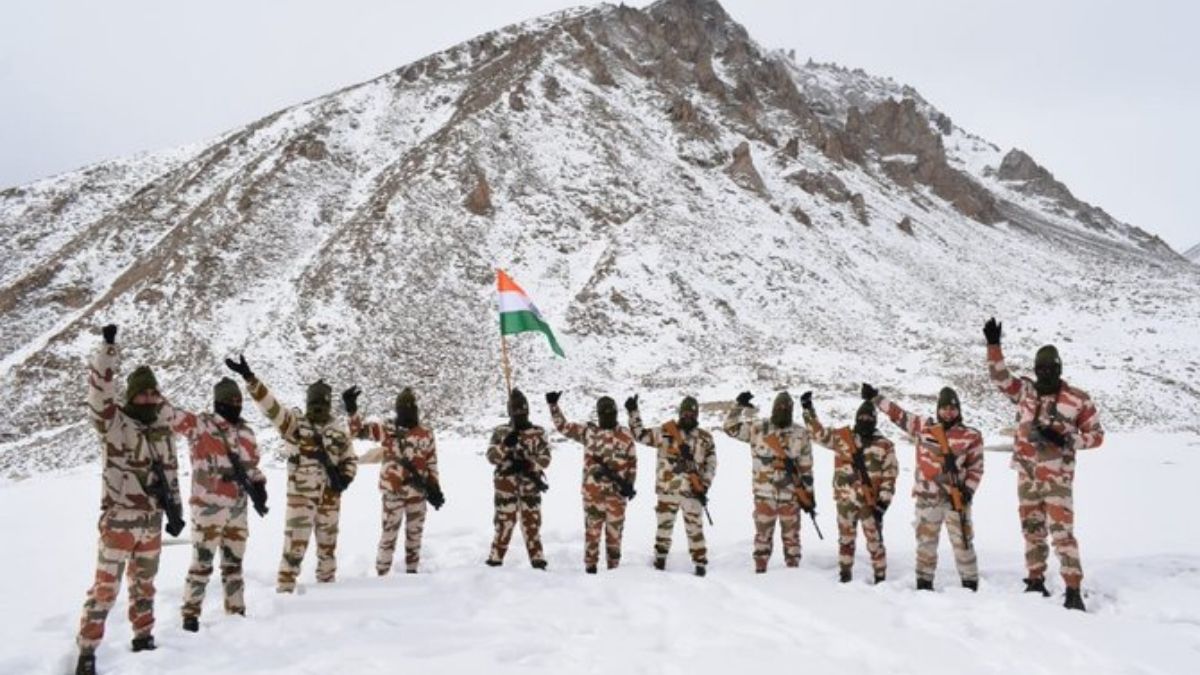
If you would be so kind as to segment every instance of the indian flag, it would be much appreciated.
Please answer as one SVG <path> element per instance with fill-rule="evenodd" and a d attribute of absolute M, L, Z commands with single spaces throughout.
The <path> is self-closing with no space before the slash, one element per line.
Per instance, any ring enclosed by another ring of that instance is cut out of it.
<path fill-rule="evenodd" d="M 499 304 L 501 335 L 510 335 L 530 331 L 538 331 L 544 334 L 554 352 L 561 357 L 565 357 L 553 334 L 551 329 L 523 289 L 502 270 L 497 269 L 498 298 Z"/>

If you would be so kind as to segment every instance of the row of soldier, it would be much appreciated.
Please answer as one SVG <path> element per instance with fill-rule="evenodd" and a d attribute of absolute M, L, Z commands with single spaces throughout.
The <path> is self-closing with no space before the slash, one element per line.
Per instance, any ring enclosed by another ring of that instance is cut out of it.
<path fill-rule="evenodd" d="M 192 413 L 173 407 L 162 397 L 151 369 L 142 365 L 128 375 L 122 404 L 115 393 L 117 327 L 109 324 L 89 366 L 88 408 L 104 447 L 97 570 L 80 618 L 78 673 L 92 673 L 107 614 L 115 602 L 123 570 L 128 572 L 133 651 L 154 650 L 154 589 L 164 516 L 174 537 L 184 529 L 172 436 L 187 437 L 192 469 L 191 509 L 193 552 L 182 604 L 183 629 L 196 632 L 206 586 L 219 554 L 226 613 L 245 615 L 241 564 L 248 534 L 248 507 L 267 513 L 266 481 L 259 468 L 256 436 L 241 416 L 242 395 L 237 383 L 225 377 L 214 388 L 213 413 Z M 791 396 L 778 393 L 768 418 L 756 418 L 750 392 L 740 393 L 725 419 L 723 431 L 752 447 L 755 572 L 766 572 L 778 524 L 786 566 L 800 564 L 800 513 L 815 515 L 812 440 L 834 451 L 833 492 L 837 508 L 839 580 L 850 582 L 858 529 L 862 531 L 877 583 L 887 576 L 881 524 L 894 496 L 899 467 L 893 445 L 876 427 L 876 410 L 881 411 L 917 443 L 914 483 L 917 589 L 932 590 L 941 527 L 945 523 L 963 587 L 978 589 L 978 570 L 972 541 L 971 502 L 983 476 L 983 434 L 964 424 L 956 391 L 943 387 L 933 417 L 912 415 L 865 383 L 853 425 L 831 428 L 820 422 L 809 391 L 800 396 L 804 424 L 795 423 Z M 358 461 L 381 463 L 382 529 L 375 568 L 379 575 L 389 574 L 401 524 L 405 525 L 405 571 L 417 572 L 427 503 L 439 509 L 443 502 L 433 432 L 420 422 L 416 398 L 407 387 L 397 396 L 393 421 L 365 421 L 358 410 L 358 387 L 342 392 L 348 430 L 333 418 L 331 388 L 321 380 L 308 387 L 304 412 L 281 405 L 242 357 L 225 363 L 244 380 L 252 399 L 283 438 L 288 478 L 284 544 L 276 591 L 292 592 L 310 539 L 316 538 L 318 582 L 334 581 L 341 494 L 355 477 Z M 657 448 L 655 567 L 664 570 L 676 516 L 681 512 L 696 575 L 706 574 L 707 555 L 702 518 L 718 464 L 712 435 L 699 426 L 699 401 L 689 396 L 679 404 L 677 419 L 647 428 L 641 418 L 637 395 L 625 400 L 629 427 L 619 426 L 617 403 L 608 396 L 597 400 L 598 424 L 568 422 L 559 405 L 560 391 L 545 395 L 556 430 L 584 446 L 582 495 L 585 524 L 584 571 L 597 573 L 602 539 L 608 569 L 619 566 L 626 505 L 636 492 L 636 441 Z M 1001 325 L 990 319 L 984 327 L 991 378 L 1018 408 L 1011 466 L 1018 471 L 1019 514 L 1026 547 L 1026 591 L 1049 595 L 1044 583 L 1050 538 L 1059 558 L 1068 608 L 1084 610 L 1078 549 L 1073 534 L 1072 488 L 1075 451 L 1099 446 L 1104 435 L 1094 406 L 1086 393 L 1063 382 L 1058 351 L 1049 345 L 1036 352 L 1034 380 L 1011 376 L 1000 349 Z M 530 422 L 527 397 L 513 389 L 508 400 L 509 422 L 493 431 L 486 454 L 494 469 L 494 538 L 486 564 L 501 566 L 516 525 L 520 523 L 532 567 L 547 569 L 540 537 L 541 498 L 552 453 L 544 430 Z M 379 446 L 361 457 L 354 455 L 351 438 L 372 439 Z"/>

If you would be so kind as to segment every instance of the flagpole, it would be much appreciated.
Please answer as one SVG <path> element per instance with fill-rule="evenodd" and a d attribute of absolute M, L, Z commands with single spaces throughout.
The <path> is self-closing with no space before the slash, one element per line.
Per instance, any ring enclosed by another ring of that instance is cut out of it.
<path fill-rule="evenodd" d="M 501 332 L 502 358 L 502 366 L 505 379 L 507 395 L 511 395 L 512 390 L 511 375 L 511 370 L 506 339 L 504 334 Z"/>

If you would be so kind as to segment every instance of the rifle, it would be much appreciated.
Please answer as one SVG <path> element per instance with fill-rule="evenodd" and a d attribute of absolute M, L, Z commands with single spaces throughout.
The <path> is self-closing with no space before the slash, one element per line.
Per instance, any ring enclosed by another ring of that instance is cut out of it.
<path fill-rule="evenodd" d="M 954 455 L 949 447 L 944 428 L 940 423 L 928 427 L 930 434 L 939 444 L 943 457 L 943 473 L 948 474 L 951 481 L 949 485 L 943 484 L 951 503 L 952 509 L 959 514 L 960 524 L 965 545 L 970 546 L 972 535 L 969 529 L 966 513 L 967 506 L 965 496 L 965 487 L 958 473 Z"/>
<path fill-rule="evenodd" d="M 630 482 L 621 477 L 619 473 L 606 463 L 596 458 L 597 469 L 599 476 L 608 480 L 616 487 L 619 494 L 623 497 L 630 500 L 636 496 L 636 491 Z"/>
<path fill-rule="evenodd" d="M 339 494 L 345 491 L 349 484 L 332 461 L 325 448 L 324 443 L 323 434 L 318 430 L 314 437 L 317 445 L 317 449 L 315 454 L 316 458 L 323 468 L 326 474 L 330 488 Z"/>
<path fill-rule="evenodd" d="M 663 425 L 663 429 L 671 438 L 674 443 L 679 449 L 680 460 L 677 464 L 677 471 L 685 474 L 688 478 L 690 487 L 694 497 L 700 504 L 709 524 L 713 526 L 713 521 L 707 507 L 707 492 L 699 475 L 699 469 L 690 446 L 684 441 L 677 424 L 673 420 Z M 678 470 L 682 467 L 682 471 Z"/>
<path fill-rule="evenodd" d="M 427 476 L 418 470 L 411 459 L 401 457 L 398 461 L 399 465 L 405 470 L 408 479 L 406 482 L 412 483 L 415 487 L 424 493 L 427 501 L 437 510 L 445 503 L 445 499 L 438 483 L 429 480 Z"/>
<path fill-rule="evenodd" d="M 530 461 L 524 448 L 519 443 L 518 436 L 518 444 L 513 447 L 514 456 L 507 469 L 501 470 L 500 474 L 509 476 L 522 475 L 531 481 L 539 493 L 547 491 L 549 487 L 542 477 L 534 462 Z M 528 466 L 523 470 L 518 466 Z M 514 430 L 509 433 L 518 433 Z"/>
<path fill-rule="evenodd" d="M 883 530 L 882 516 L 877 509 L 878 497 L 874 483 L 871 479 L 865 463 L 865 446 L 861 451 L 855 452 L 854 448 L 853 435 L 849 428 L 843 427 L 837 430 L 841 439 L 846 446 L 851 455 L 851 462 L 860 483 L 864 497 L 864 505 L 872 514 L 875 519 L 881 542 Z"/>
<path fill-rule="evenodd" d="M 776 455 L 777 459 L 782 456 L 786 475 L 790 478 L 793 485 L 794 497 L 803 512 L 807 513 L 812 521 L 819 538 L 823 541 L 823 536 L 816 518 L 815 499 L 812 493 L 805 484 L 794 459 L 786 454 L 778 437 L 774 434 L 769 434 L 764 437 L 764 442 Z"/>
<path fill-rule="evenodd" d="M 166 530 L 172 537 L 177 536 L 186 527 L 182 515 L 182 504 L 172 496 L 162 459 L 155 453 L 151 451 L 153 457 L 150 468 L 155 480 L 150 486 L 143 486 L 146 492 L 152 496 L 166 515 L 167 521 Z M 147 437 L 147 447 L 153 446 Z M 168 435 L 167 440 L 169 448 L 171 441 Z"/>
<path fill-rule="evenodd" d="M 221 439 L 226 450 L 228 459 L 232 468 L 232 475 L 228 478 L 241 488 L 252 502 L 254 510 L 263 518 L 268 512 L 266 501 L 267 496 L 262 485 L 251 481 L 237 453 L 233 451 L 223 431 L 219 430 Z"/>

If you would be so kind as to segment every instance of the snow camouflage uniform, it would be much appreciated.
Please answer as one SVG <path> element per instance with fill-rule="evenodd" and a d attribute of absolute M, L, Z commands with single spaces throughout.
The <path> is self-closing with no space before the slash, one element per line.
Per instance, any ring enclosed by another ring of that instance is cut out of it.
<path fill-rule="evenodd" d="M 409 473 L 401 464 L 401 460 L 408 460 L 424 478 L 434 484 L 440 484 L 437 462 L 436 443 L 432 430 L 418 423 L 410 428 L 399 426 L 397 422 L 363 421 L 360 414 L 350 416 L 350 434 L 356 438 L 373 440 L 381 444 L 379 448 L 364 455 L 361 461 L 365 463 L 381 462 L 380 476 L 378 484 L 382 501 L 382 530 L 377 552 L 376 569 L 379 576 L 388 574 L 392 566 L 400 525 L 405 522 L 405 555 L 406 573 L 416 573 L 419 566 L 421 545 L 426 514 L 426 494 L 414 484 Z"/>
<path fill-rule="evenodd" d="M 810 435 L 806 429 L 791 422 L 792 403 L 789 395 L 785 391 L 777 396 L 773 409 L 786 404 L 786 419 L 781 418 L 773 412 L 771 419 L 755 419 L 755 409 L 748 404 L 734 406 L 728 413 L 723 428 L 728 435 L 751 445 L 754 506 L 753 516 L 756 530 L 753 555 L 757 571 L 765 571 L 772 552 L 775 524 L 779 522 L 785 562 L 790 567 L 798 566 L 801 556 L 800 518 L 802 510 L 797 492 L 807 493 L 807 500 L 813 497 L 813 459 Z M 787 470 L 787 459 L 796 465 L 796 475 Z M 770 446 L 776 443 L 783 449 L 781 454 Z"/>
<path fill-rule="evenodd" d="M 167 419 L 160 413 L 152 423 L 144 424 L 129 416 L 118 404 L 114 381 L 118 354 L 116 345 L 105 342 L 91 356 L 87 400 L 89 417 L 102 442 L 102 493 L 97 562 L 94 581 L 84 602 L 77 641 L 82 654 L 92 654 L 103 638 L 107 614 L 116 602 L 123 573 L 128 576 L 129 616 L 135 639 L 149 639 L 154 629 L 154 579 L 158 570 L 162 539 L 163 505 L 158 504 L 149 491 L 156 479 L 151 467 L 154 460 L 162 463 L 171 496 L 178 504 L 180 499 L 177 475 L 177 460 Z M 127 378 L 125 398 L 128 405 L 139 392 L 158 388 L 149 368 L 140 367 Z"/>
<path fill-rule="evenodd" d="M 706 495 L 714 478 L 717 464 L 714 442 L 711 433 L 698 427 L 686 431 L 677 421 L 671 421 L 659 426 L 647 428 L 643 424 L 639 409 L 629 410 L 629 427 L 636 441 L 657 448 L 656 484 L 657 506 L 657 530 L 655 544 L 656 561 L 665 561 L 669 552 L 677 513 L 681 510 L 690 554 L 694 565 L 707 566 L 707 552 L 702 519 L 702 506 L 697 497 Z M 680 404 L 680 414 L 686 409 L 698 413 L 698 404 L 694 398 L 688 397 Z M 693 461 L 685 464 L 680 449 L 685 443 L 691 449 Z M 695 473 L 699 481 L 700 495 L 694 492 L 690 473 Z"/>
<path fill-rule="evenodd" d="M 345 432 L 337 427 L 332 417 L 324 424 L 318 425 L 309 420 L 299 409 L 287 409 L 280 404 L 262 381 L 252 375 L 247 383 L 250 393 L 256 404 L 280 434 L 284 442 L 284 455 L 287 460 L 288 485 L 283 552 L 277 578 L 277 592 L 293 592 L 310 536 L 315 533 L 317 548 L 316 578 L 320 582 L 333 582 L 336 572 L 336 548 L 341 495 L 328 486 L 328 478 L 322 465 L 317 459 L 319 439 L 330 459 L 347 483 L 355 476 L 357 465 L 350 441 Z M 321 380 L 307 388 L 310 406 L 316 396 L 326 400 L 332 396 L 329 387 Z"/>
<path fill-rule="evenodd" d="M 608 569 L 618 567 L 621 557 L 621 543 L 627 499 L 620 494 L 615 482 L 601 475 L 601 468 L 604 464 L 630 485 L 636 482 L 637 462 L 635 443 L 629 430 L 619 426 L 607 429 L 592 423 L 582 424 L 568 422 L 556 402 L 549 406 L 556 429 L 568 438 L 584 445 L 581 491 L 585 516 L 585 566 L 590 572 L 597 566 L 602 532 L 605 538 L 605 547 Z M 597 407 L 611 405 L 612 416 L 616 416 L 616 404 L 610 397 L 602 397 Z"/>
<path fill-rule="evenodd" d="M 190 505 L 193 539 L 193 557 L 186 581 L 182 614 L 185 618 L 200 616 L 204 596 L 217 552 L 221 553 L 221 574 L 226 614 L 245 614 L 242 566 L 248 535 L 248 496 L 234 480 L 230 452 L 237 454 L 248 478 L 254 483 L 265 483 L 266 479 L 258 468 L 259 459 L 255 434 L 243 421 L 233 425 L 220 415 L 212 413 L 195 414 L 167 405 L 164 409 L 173 431 L 188 438 L 192 471 Z M 218 401 L 229 387 L 240 398 L 236 383 L 227 378 L 217 385 L 215 395 Z"/>
<path fill-rule="evenodd" d="M 886 576 L 886 550 L 880 528 L 882 516 L 877 520 L 875 513 L 877 508 L 885 510 L 893 499 L 899 468 L 893 443 L 881 435 L 872 435 L 869 446 L 863 447 L 863 440 L 852 427 L 825 428 L 814 411 L 804 410 L 804 420 L 814 440 L 835 453 L 832 487 L 836 504 L 839 535 L 839 571 L 847 581 L 853 567 L 857 529 L 861 528 L 876 580 L 881 582 Z M 855 464 L 856 455 L 861 454 L 869 484 L 865 484 Z"/>
<path fill-rule="evenodd" d="M 1086 393 L 1062 381 L 1056 393 L 1039 395 L 1034 380 L 1014 377 L 1007 368 L 999 343 L 987 346 L 990 378 L 1017 407 L 1017 424 L 1011 467 L 1017 471 L 1019 511 L 1024 539 L 1027 571 L 1030 580 L 1044 580 L 1049 550 L 1046 541 L 1048 533 L 1060 563 L 1061 575 L 1068 589 L 1079 589 L 1083 576 L 1078 545 L 1074 536 L 1073 483 L 1076 451 L 1099 447 L 1105 438 L 1095 405 Z M 1039 426 L 1057 428 L 1068 441 L 1063 447 L 1040 438 Z M 1050 358 L 1062 368 L 1055 350 Z M 1038 355 L 1050 354 L 1045 346 Z"/>
<path fill-rule="evenodd" d="M 954 406 L 960 410 L 958 421 L 948 427 L 933 418 L 923 418 L 908 413 L 895 403 L 881 395 L 874 399 L 878 408 L 913 439 L 916 445 L 916 463 L 912 495 L 915 502 L 915 526 L 917 541 L 916 575 L 919 582 L 933 583 L 938 559 L 938 544 L 941 528 L 944 522 L 954 553 L 956 566 L 962 583 L 978 583 L 977 557 L 973 545 L 973 529 L 970 502 L 980 483 L 984 472 L 983 439 L 981 431 L 961 424 L 961 408 L 952 389 L 945 388 L 939 396 L 939 408 L 942 399 L 953 396 Z M 948 448 L 954 458 L 955 472 L 962 485 L 969 491 L 962 516 L 954 510 L 946 488 L 953 483 L 947 472 L 945 456 L 937 436 L 944 433 Z M 966 532 L 962 531 L 964 519 L 966 523 Z"/>
<path fill-rule="evenodd" d="M 531 565 L 542 569 L 545 565 L 543 546 L 540 537 L 542 496 L 537 483 L 545 484 L 545 472 L 551 461 L 551 453 L 544 429 L 531 424 L 520 429 L 511 421 L 495 428 L 491 436 L 486 454 L 487 460 L 495 467 L 493 475 L 494 495 L 494 521 L 495 533 L 488 560 L 489 564 L 498 565 L 503 561 L 514 530 L 519 519 Z M 509 413 L 513 417 L 516 407 L 526 412 L 526 421 L 528 406 L 524 395 L 518 390 L 514 389 L 510 398 Z M 516 432 L 515 445 L 508 445 L 510 434 Z M 529 465 L 526 471 L 519 470 L 526 461 Z"/>

